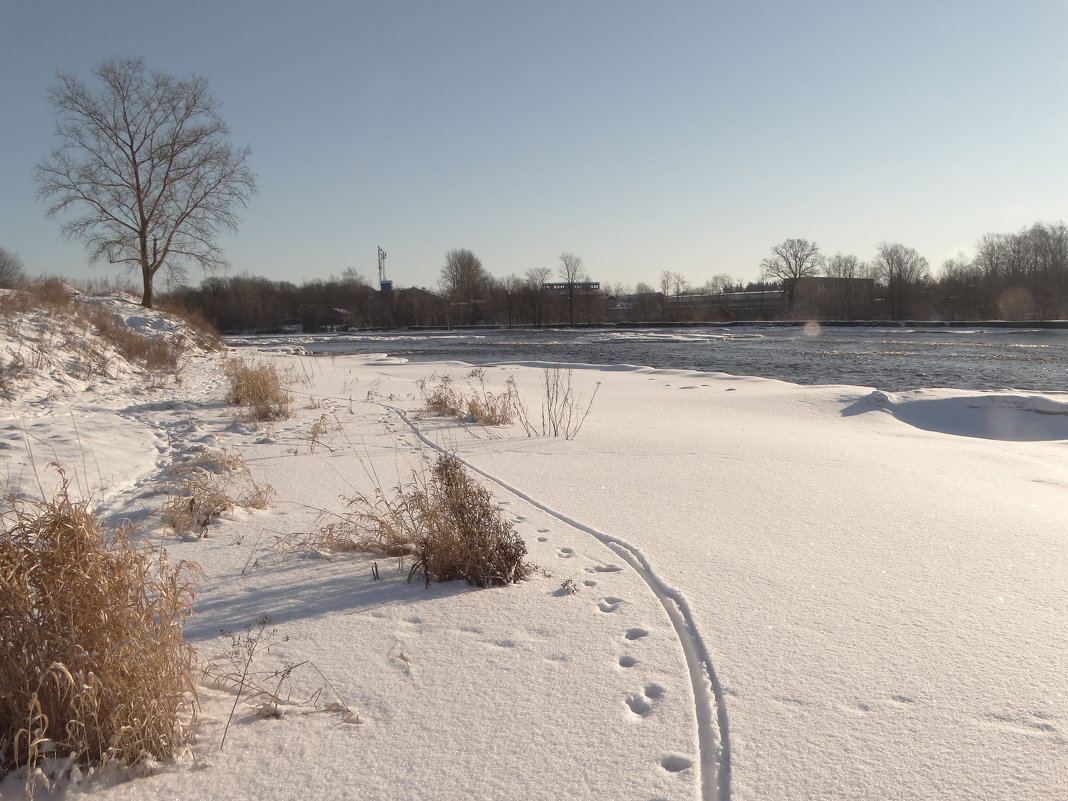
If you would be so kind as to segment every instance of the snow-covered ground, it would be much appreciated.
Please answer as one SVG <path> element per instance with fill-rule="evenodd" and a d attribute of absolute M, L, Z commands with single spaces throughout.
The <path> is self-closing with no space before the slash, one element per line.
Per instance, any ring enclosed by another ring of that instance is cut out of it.
<path fill-rule="evenodd" d="M 262 677 L 292 663 L 280 719 L 259 717 L 242 703 L 220 748 L 234 695 L 204 682 L 195 744 L 187 757 L 127 783 L 90 782 L 71 790 L 106 799 L 636 799 L 1068 799 L 1068 395 L 921 390 L 890 395 L 871 387 L 808 386 L 711 373 L 574 366 L 573 387 L 593 408 L 576 439 L 528 437 L 520 425 L 491 428 L 422 416 L 418 382 L 435 373 L 463 381 L 470 368 L 459 363 L 411 364 L 378 356 L 320 356 L 241 349 L 239 355 L 275 362 L 292 378 L 295 416 L 279 423 L 248 424 L 223 402 L 222 354 L 191 354 L 175 383 L 130 368 L 75 381 L 59 367 L 24 382 L 0 429 L 0 476 L 8 490 L 34 495 L 52 485 L 46 462 L 58 461 L 104 517 L 131 519 L 173 558 L 195 560 L 206 570 L 186 632 L 206 662 L 227 666 L 225 630 L 241 632 L 269 612 L 274 644 L 252 666 Z M 394 559 L 357 554 L 326 555 L 293 544 L 340 512 L 354 495 L 400 484 L 442 449 L 457 454 L 492 492 L 540 568 L 531 579 L 502 589 L 412 582 Z M 170 537 L 157 514 L 172 489 L 171 467 L 206 447 L 241 454 L 256 481 L 276 490 L 271 509 L 224 514 L 201 539 Z M 486 385 L 497 390 L 511 377 L 536 418 L 546 364 L 504 364 L 484 369 Z M 160 329 L 152 314 L 130 312 L 133 324 Z M 0 351 L 19 344 L 0 332 Z M 19 796 L 9 780 L 3 798 Z M 311 435 L 325 415 L 326 433 Z"/>

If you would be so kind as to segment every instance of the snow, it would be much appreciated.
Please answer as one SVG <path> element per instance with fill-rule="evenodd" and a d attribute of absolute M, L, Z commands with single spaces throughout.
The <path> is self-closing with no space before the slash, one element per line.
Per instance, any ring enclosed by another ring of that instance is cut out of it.
<path fill-rule="evenodd" d="M 294 379 L 295 417 L 271 424 L 242 424 L 225 404 L 220 354 L 194 354 L 164 387 L 133 367 L 89 382 L 31 378 L 0 424 L 0 474 L 9 490 L 35 495 L 47 461 L 58 460 L 103 516 L 139 523 L 144 537 L 206 570 L 186 632 L 205 662 L 226 666 L 224 630 L 242 632 L 266 610 L 277 641 L 253 663 L 262 676 L 300 662 L 284 685 L 282 717 L 263 719 L 242 703 L 219 750 L 234 694 L 203 681 L 196 739 L 188 755 L 131 781 L 89 780 L 66 790 L 104 800 L 157 798 L 608 799 L 1068 799 L 1068 567 L 1067 556 L 1068 394 L 920 389 L 889 394 L 872 387 L 804 386 L 747 377 L 628 366 L 572 365 L 575 393 L 595 403 L 576 439 L 527 437 L 520 425 L 486 428 L 422 415 L 418 380 L 449 373 L 461 386 L 469 366 L 453 362 L 412 364 L 380 355 L 311 357 L 282 344 L 273 349 L 237 348 L 238 355 L 274 361 Z M 456 453 L 492 492 L 541 569 L 530 579 L 503 589 L 411 582 L 396 559 L 286 547 L 344 509 L 348 497 L 403 482 L 442 449 Z M 169 492 L 170 466 L 205 446 L 236 452 L 277 495 L 267 511 L 236 510 L 211 525 L 204 539 L 169 537 L 157 515 Z M 499 390 L 510 376 L 536 416 L 546 364 L 512 363 L 484 368 L 486 385 Z M 160 330 L 159 317 L 130 310 L 125 318 L 145 331 Z M 330 428 L 313 449 L 310 427 L 325 414 Z M 3 798 L 20 797 L 9 779 Z"/>

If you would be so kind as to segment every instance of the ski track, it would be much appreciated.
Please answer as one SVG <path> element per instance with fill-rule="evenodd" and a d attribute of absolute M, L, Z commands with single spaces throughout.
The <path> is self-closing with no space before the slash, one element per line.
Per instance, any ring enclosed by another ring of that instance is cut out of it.
<path fill-rule="evenodd" d="M 517 488 L 461 458 L 462 462 L 471 470 L 534 507 L 572 528 L 590 535 L 624 559 L 645 583 L 661 603 L 675 631 L 685 657 L 694 698 L 700 757 L 701 789 L 703 801 L 729 801 L 731 795 L 729 726 L 724 692 L 716 674 L 706 645 L 695 623 L 689 603 L 680 591 L 669 586 L 654 571 L 648 559 L 639 548 L 619 538 L 602 532 L 548 506 Z M 427 438 L 402 409 L 380 402 L 381 407 L 395 414 L 425 446 L 438 453 L 447 453 L 446 449 Z"/>

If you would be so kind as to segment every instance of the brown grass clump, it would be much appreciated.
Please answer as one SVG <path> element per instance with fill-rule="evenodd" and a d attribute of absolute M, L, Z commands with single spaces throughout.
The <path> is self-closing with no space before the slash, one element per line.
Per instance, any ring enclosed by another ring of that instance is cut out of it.
<path fill-rule="evenodd" d="M 413 556 L 410 577 L 422 572 L 427 580 L 446 581 L 462 579 L 481 588 L 517 582 L 529 574 L 531 566 L 524 561 L 527 552 L 526 545 L 494 503 L 488 491 L 468 475 L 458 458 L 442 453 L 428 475 L 414 475 L 408 485 L 396 487 L 390 497 L 379 489 L 372 497 L 360 495 L 351 502 L 352 511 L 338 521 L 319 530 L 306 545 L 329 551 L 362 550 L 392 556 Z"/>
<path fill-rule="evenodd" d="M 149 337 L 135 331 L 105 309 L 99 308 L 89 312 L 88 319 L 102 339 L 116 349 L 122 357 L 131 363 L 141 363 L 146 369 L 155 371 L 162 370 L 171 371 L 177 369 L 182 352 L 181 346 L 159 337 Z"/>
<path fill-rule="evenodd" d="M 273 363 L 256 363 L 250 360 L 231 358 L 224 363 L 224 371 L 230 385 L 226 398 L 228 404 L 247 407 L 248 417 L 254 420 L 278 420 L 290 418 L 293 398 L 285 388 L 282 377 Z"/>
<path fill-rule="evenodd" d="M 68 308 L 72 305 L 74 294 L 71 287 L 64 281 L 58 278 L 43 278 L 31 284 L 27 294 L 31 301 L 44 308 L 54 310 L 59 310 Z"/>
<path fill-rule="evenodd" d="M 190 460 L 173 468 L 172 472 L 177 479 L 175 491 L 161 509 L 161 518 L 177 535 L 192 532 L 204 537 L 212 520 L 236 507 L 266 509 L 275 490 L 268 484 L 258 485 L 252 477 L 250 469 L 238 455 L 223 451 L 204 450 L 198 453 Z"/>
<path fill-rule="evenodd" d="M 192 670 L 197 654 L 184 640 L 182 625 L 191 608 L 193 593 L 190 580 L 200 572 L 198 566 L 184 562 L 172 567 L 162 555 L 131 546 L 127 526 L 103 530 L 84 505 L 70 501 L 65 480 L 53 501 L 12 505 L 0 515 L 0 713 L 0 774 L 23 770 L 30 793 L 37 782 L 49 783 L 48 775 L 37 770 L 45 759 L 54 758 L 52 777 L 77 777 L 82 769 L 113 763 L 132 766 L 177 755 L 188 741 L 195 695 Z"/>
<path fill-rule="evenodd" d="M 506 425 L 512 422 L 516 396 L 515 382 L 508 380 L 504 392 L 494 393 L 486 388 L 484 370 L 476 368 L 467 375 L 467 391 L 457 388 L 450 376 L 432 376 L 430 380 L 438 382 L 434 385 L 425 379 L 419 382 L 420 393 L 423 397 L 425 412 L 438 417 L 451 417 L 478 423 L 482 425 Z"/>

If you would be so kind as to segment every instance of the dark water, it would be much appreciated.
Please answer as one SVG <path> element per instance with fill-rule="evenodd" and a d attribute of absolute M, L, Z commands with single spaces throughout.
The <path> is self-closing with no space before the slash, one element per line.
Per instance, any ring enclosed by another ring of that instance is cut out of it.
<path fill-rule="evenodd" d="M 298 345 L 317 353 L 382 353 L 415 361 L 457 360 L 474 364 L 533 361 L 554 363 L 625 364 L 768 377 L 801 384 L 849 384 L 898 391 L 927 387 L 1068 391 L 1068 329 L 945 328 L 887 328 L 746 326 L 723 328 L 594 329 L 514 329 L 245 337 L 227 339 L 231 345 Z"/>

